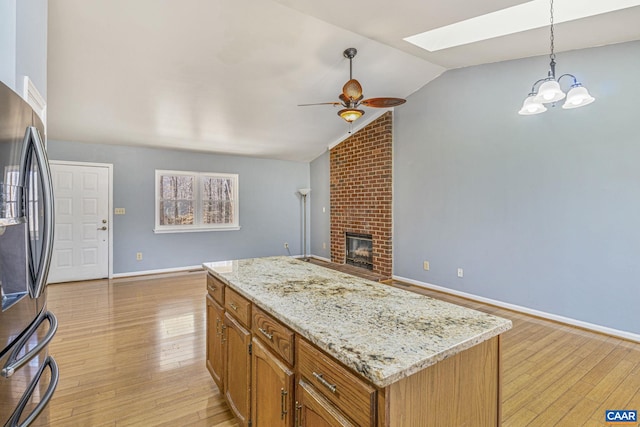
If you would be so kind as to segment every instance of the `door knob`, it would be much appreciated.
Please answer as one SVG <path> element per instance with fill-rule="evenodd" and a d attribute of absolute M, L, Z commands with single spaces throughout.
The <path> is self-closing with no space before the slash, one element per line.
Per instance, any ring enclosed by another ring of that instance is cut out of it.
<path fill-rule="evenodd" d="M 104 218 L 102 221 L 103 224 L 106 224 L 107 222 L 106 218 L 105 220 Z"/>
<path fill-rule="evenodd" d="M 101 226 L 103 227 L 98 228 L 98 230 L 104 230 L 102 231 L 107 230 L 107 227 L 105 226 Z"/>

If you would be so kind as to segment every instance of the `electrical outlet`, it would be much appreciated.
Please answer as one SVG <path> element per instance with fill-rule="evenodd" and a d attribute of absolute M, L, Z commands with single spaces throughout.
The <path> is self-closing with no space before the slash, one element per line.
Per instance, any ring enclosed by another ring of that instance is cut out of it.
<path fill-rule="evenodd" d="M 457 271 L 457 277 L 459 278 L 463 278 L 464 273 L 462 268 L 458 268 Z"/>
<path fill-rule="evenodd" d="M 284 248 L 287 249 L 289 248 L 289 245 L 286 241 L 284 244 Z"/>
<path fill-rule="evenodd" d="M 423 261 L 423 268 L 425 271 L 429 271 L 430 267 L 429 261 Z"/>
<path fill-rule="evenodd" d="M 114 210 L 114 214 L 117 215 L 124 215 L 125 213 L 125 208 L 115 208 Z"/>
<path fill-rule="evenodd" d="M 144 258 L 143 257 L 141 252 L 137 252 L 136 255 L 136 260 L 140 261 Z"/>

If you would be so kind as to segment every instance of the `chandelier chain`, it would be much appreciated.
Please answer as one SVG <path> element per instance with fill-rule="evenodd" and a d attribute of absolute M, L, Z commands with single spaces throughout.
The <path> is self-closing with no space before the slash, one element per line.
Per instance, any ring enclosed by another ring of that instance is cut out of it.
<path fill-rule="evenodd" d="M 550 58 L 553 62 L 555 60 L 554 43 L 554 20 L 553 11 L 554 13 L 553 4 L 553 0 L 551 0 L 550 5 Z"/>

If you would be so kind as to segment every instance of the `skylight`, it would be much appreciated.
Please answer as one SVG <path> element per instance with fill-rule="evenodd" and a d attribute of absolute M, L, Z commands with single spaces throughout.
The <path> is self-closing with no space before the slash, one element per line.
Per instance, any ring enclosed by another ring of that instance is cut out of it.
<path fill-rule="evenodd" d="M 431 52 L 507 35 L 542 27 L 549 25 L 549 0 L 534 0 L 525 3 L 462 21 L 404 38 L 404 40 Z M 640 0 L 554 0 L 554 20 L 556 24 L 593 16 L 640 5 Z"/>

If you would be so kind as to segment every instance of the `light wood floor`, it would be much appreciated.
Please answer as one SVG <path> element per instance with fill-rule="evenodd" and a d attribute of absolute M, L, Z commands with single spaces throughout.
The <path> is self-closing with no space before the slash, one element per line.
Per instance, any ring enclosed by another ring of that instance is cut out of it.
<path fill-rule="evenodd" d="M 205 367 L 205 273 L 192 273 L 172 277 L 110 281 L 105 280 L 49 286 L 49 307 L 59 319 L 59 330 L 49 349 L 60 365 L 61 379 L 49 409 L 49 426 L 237 426 Z M 604 426 L 604 409 L 640 409 L 640 345 L 558 324 L 443 294 L 410 287 L 425 294 L 511 319 L 515 327 L 503 335 L 503 426 Z"/>

